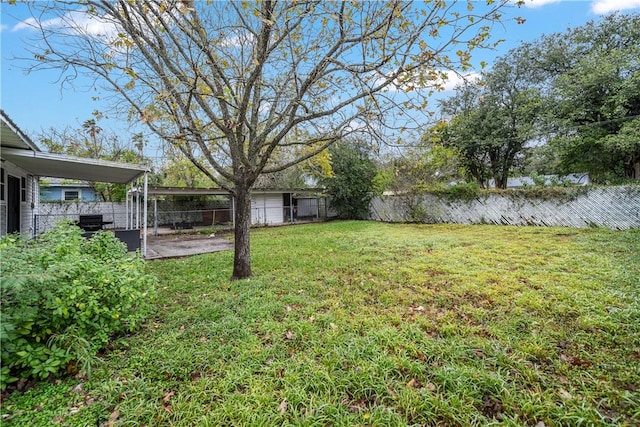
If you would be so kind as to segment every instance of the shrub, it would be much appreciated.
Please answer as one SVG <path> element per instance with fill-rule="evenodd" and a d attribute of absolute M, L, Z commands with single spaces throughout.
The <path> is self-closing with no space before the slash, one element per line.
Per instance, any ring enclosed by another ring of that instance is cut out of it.
<path fill-rule="evenodd" d="M 138 256 L 127 254 L 125 245 L 108 232 L 101 232 L 85 240 L 80 229 L 68 223 L 61 224 L 32 241 L 13 234 L 0 239 L 0 252 L 3 262 L 0 280 L 0 300 L 2 307 L 0 322 L 1 355 L 0 386 L 3 390 L 8 383 L 22 377 L 46 378 L 77 370 L 88 373 L 98 351 L 105 346 L 114 334 L 137 330 L 151 308 L 156 278 L 145 273 L 144 261 Z"/>

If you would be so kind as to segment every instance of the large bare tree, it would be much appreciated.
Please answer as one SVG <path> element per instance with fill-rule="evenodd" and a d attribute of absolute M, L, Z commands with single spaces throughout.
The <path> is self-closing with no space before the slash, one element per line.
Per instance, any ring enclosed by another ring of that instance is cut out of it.
<path fill-rule="evenodd" d="M 432 92 L 452 70 L 462 70 L 469 65 L 470 50 L 487 44 L 492 23 L 501 21 L 500 9 L 510 1 L 465 2 L 339 1 L 250 1 L 104 0 L 78 0 L 33 4 L 34 26 L 39 30 L 36 68 L 61 68 L 65 82 L 84 72 L 94 77 L 96 85 L 113 89 L 116 109 L 128 112 L 129 120 L 142 121 L 162 140 L 174 146 L 216 184 L 231 191 L 235 199 L 235 250 L 233 278 L 245 278 L 251 275 L 249 227 L 251 191 L 259 175 L 278 172 L 322 152 L 334 142 L 359 132 L 381 140 L 399 137 L 399 129 L 408 129 Z"/>

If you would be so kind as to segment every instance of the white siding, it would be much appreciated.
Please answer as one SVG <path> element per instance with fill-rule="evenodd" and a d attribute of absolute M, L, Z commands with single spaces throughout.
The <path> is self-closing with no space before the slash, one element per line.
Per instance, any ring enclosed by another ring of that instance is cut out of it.
<path fill-rule="evenodd" d="M 253 194 L 251 202 L 251 224 L 281 224 L 284 222 L 283 217 L 284 208 L 283 203 L 283 197 L 281 193 L 274 194 Z"/>
<path fill-rule="evenodd" d="M 25 171 L 8 161 L 4 161 L 2 165 L 5 172 L 5 200 L 1 201 L 0 210 L 0 235 L 5 235 L 7 230 L 7 213 L 8 209 L 7 204 L 8 176 L 10 175 L 20 179 L 26 178 L 26 201 L 20 201 L 20 230 L 22 235 L 33 235 L 33 224 L 34 214 L 38 201 L 38 187 L 37 178 L 30 175 Z"/>

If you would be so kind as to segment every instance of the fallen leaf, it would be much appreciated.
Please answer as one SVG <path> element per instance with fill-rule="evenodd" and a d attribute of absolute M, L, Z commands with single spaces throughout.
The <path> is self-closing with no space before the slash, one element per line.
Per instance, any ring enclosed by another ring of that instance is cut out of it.
<path fill-rule="evenodd" d="M 70 391 L 73 393 L 81 394 L 84 392 L 83 388 L 83 384 L 79 384 L 73 387 L 72 387 Z"/>
<path fill-rule="evenodd" d="M 561 388 L 559 391 L 560 396 L 564 399 L 567 400 L 572 399 L 572 395 L 568 392 L 565 390 Z"/>
<path fill-rule="evenodd" d="M 172 396 L 174 396 L 175 393 L 172 391 L 167 393 L 166 393 L 164 397 L 163 398 L 163 402 L 168 403 L 170 400 Z"/>
<path fill-rule="evenodd" d="M 309 319 L 309 321 L 313 323 L 315 321 L 315 317 L 314 316 L 310 316 Z"/>
<path fill-rule="evenodd" d="M 163 406 L 163 408 L 166 412 L 171 413 L 172 413 L 172 406 L 170 405 L 167 405 Z"/>
<path fill-rule="evenodd" d="M 577 357 L 573 357 L 571 364 L 574 366 L 586 367 L 590 367 L 592 364 L 590 361 L 581 359 Z"/>
<path fill-rule="evenodd" d="M 295 332 L 294 332 L 290 330 L 285 333 L 285 339 L 290 340 L 292 340 L 296 338 Z"/>
<path fill-rule="evenodd" d="M 199 342 L 203 343 L 209 340 L 204 336 L 200 338 L 199 341 Z"/>
<path fill-rule="evenodd" d="M 280 404 L 278 408 L 280 414 L 284 414 L 287 410 L 288 405 L 287 402 L 286 397 Z"/>
<path fill-rule="evenodd" d="M 337 327 L 337 325 L 333 323 L 330 323 L 329 325 L 331 329 L 336 329 Z"/>
<path fill-rule="evenodd" d="M 536 427 L 546 427 L 546 425 L 543 421 L 539 421 L 535 426 Z"/>
<path fill-rule="evenodd" d="M 422 386 L 422 385 L 418 379 L 412 378 L 413 379 L 409 380 L 407 384 L 405 385 L 409 388 L 421 388 Z"/>
<path fill-rule="evenodd" d="M 426 390 L 430 391 L 434 391 L 436 388 L 435 384 L 434 384 L 430 382 L 430 383 L 427 384 L 425 388 L 426 388 Z"/>
<path fill-rule="evenodd" d="M 290 312 L 291 311 L 293 310 L 291 306 L 287 305 L 286 307 L 286 311 Z"/>
<path fill-rule="evenodd" d="M 114 426 L 119 417 L 119 412 L 117 406 L 112 412 L 109 417 L 107 424 L 108 427 L 110 427 Z"/>

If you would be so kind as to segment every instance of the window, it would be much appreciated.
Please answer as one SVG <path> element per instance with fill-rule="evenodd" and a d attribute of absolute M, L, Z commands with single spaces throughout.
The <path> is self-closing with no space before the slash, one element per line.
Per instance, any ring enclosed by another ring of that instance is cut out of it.
<path fill-rule="evenodd" d="M 4 168 L 1 168 L 0 175 L 0 200 L 3 201 L 5 200 L 5 172 Z"/>
<path fill-rule="evenodd" d="M 21 186 L 21 202 L 26 202 L 27 200 L 27 190 L 26 177 L 21 177 L 21 182 L 20 180 Z"/>
<path fill-rule="evenodd" d="M 63 193 L 63 200 L 66 201 L 74 201 L 80 199 L 80 192 L 77 190 L 64 190 Z"/>

